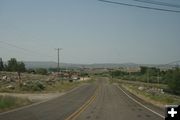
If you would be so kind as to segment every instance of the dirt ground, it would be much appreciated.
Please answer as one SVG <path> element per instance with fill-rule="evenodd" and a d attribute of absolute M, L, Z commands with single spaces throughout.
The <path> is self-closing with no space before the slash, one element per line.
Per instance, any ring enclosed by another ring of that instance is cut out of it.
<path fill-rule="evenodd" d="M 15 96 L 13 97 L 27 98 L 33 102 L 43 101 L 55 98 L 61 96 L 65 94 L 64 92 L 60 93 L 44 93 L 40 94 L 42 93 L 36 94 L 38 93 L 34 94 L 28 93 L 28 94 L 14 93 L 0 93 L 0 95 Z"/>

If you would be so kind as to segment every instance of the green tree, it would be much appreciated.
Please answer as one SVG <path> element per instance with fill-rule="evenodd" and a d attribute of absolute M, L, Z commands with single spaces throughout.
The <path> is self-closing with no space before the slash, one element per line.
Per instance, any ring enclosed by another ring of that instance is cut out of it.
<path fill-rule="evenodd" d="M 22 62 L 18 62 L 17 67 L 17 71 L 20 72 L 25 72 L 26 71 L 25 64 Z"/>
<path fill-rule="evenodd" d="M 26 71 L 25 64 L 22 62 L 16 62 L 18 61 L 14 58 L 11 58 L 8 62 L 7 69 L 8 71 L 15 72 L 25 72 Z"/>
<path fill-rule="evenodd" d="M 47 73 L 47 69 L 43 68 L 38 68 L 38 70 L 37 68 L 35 72 L 38 74 L 47 75 L 48 71 Z"/>
<path fill-rule="evenodd" d="M 0 60 L 0 71 L 3 71 L 4 69 L 4 65 L 1 57 Z"/>
<path fill-rule="evenodd" d="M 25 72 L 26 71 L 25 64 L 22 62 L 16 62 L 18 61 L 14 58 L 11 58 L 8 62 L 7 69 L 8 71 L 17 72 L 19 81 L 19 86 L 21 87 L 22 86 L 21 73 L 21 72 Z"/>
<path fill-rule="evenodd" d="M 18 64 L 17 60 L 15 58 L 11 58 L 8 62 L 7 69 L 8 71 L 17 72 Z"/>
<path fill-rule="evenodd" d="M 112 77 L 117 77 L 127 75 L 130 73 L 119 70 L 114 70 L 116 71 L 111 71 L 111 73 L 110 73 Z"/>
<path fill-rule="evenodd" d="M 149 68 L 148 67 L 149 73 L 152 77 L 153 76 L 157 76 L 158 74 L 159 72 L 160 74 L 160 69 L 153 67 Z"/>
<path fill-rule="evenodd" d="M 169 78 L 168 83 L 169 88 L 175 93 L 176 93 L 180 94 L 180 72 L 179 68 L 175 68 L 177 69 L 173 71 L 171 75 L 168 75 Z"/>
<path fill-rule="evenodd" d="M 26 70 L 28 73 L 33 73 L 34 75 L 35 71 L 35 70 L 31 68 Z"/>
<path fill-rule="evenodd" d="M 147 71 L 148 67 L 141 66 L 140 68 L 140 72 L 141 74 L 145 74 Z"/>

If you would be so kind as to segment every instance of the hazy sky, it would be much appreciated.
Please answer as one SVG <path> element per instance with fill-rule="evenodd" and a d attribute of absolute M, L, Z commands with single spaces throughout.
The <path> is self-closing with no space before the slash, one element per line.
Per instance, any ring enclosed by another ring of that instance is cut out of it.
<path fill-rule="evenodd" d="M 0 41 L 5 41 L 0 43 L 0 56 L 3 60 L 7 60 L 13 57 L 17 58 L 18 60 L 33 61 L 56 61 L 58 55 L 54 48 L 63 48 L 60 54 L 61 58 L 60 57 L 61 62 L 72 63 L 125 63 L 129 62 L 153 64 L 166 63 L 173 61 L 180 60 L 180 13 L 174 13 L 143 9 L 117 5 L 104 3 L 96 0 L 0 0 Z M 132 0 L 113 0 L 132 4 L 149 5 L 147 4 L 142 4 L 135 2 Z M 171 3 L 180 4 L 180 0 L 155 0 L 158 1 L 165 1 Z M 27 49 L 26 50 L 15 48 L 13 45 Z M 180 8 L 172 8 L 176 10 L 180 10 Z M 154 7 L 159 7 L 161 6 L 156 6 L 150 5 Z"/>

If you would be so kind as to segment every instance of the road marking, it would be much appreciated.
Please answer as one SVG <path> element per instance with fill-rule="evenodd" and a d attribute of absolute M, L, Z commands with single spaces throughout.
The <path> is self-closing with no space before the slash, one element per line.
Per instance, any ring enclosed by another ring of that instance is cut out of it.
<path fill-rule="evenodd" d="M 96 93 L 98 88 L 97 87 L 94 93 L 94 95 L 92 95 L 90 99 L 86 102 L 84 103 L 86 104 L 84 104 L 78 109 L 67 118 L 64 120 L 74 120 L 83 112 L 87 109 L 90 104 L 94 101 L 96 97 Z"/>
<path fill-rule="evenodd" d="M 19 111 L 24 109 L 29 108 L 33 106 L 35 106 L 40 104 L 45 103 L 51 100 L 55 99 L 59 97 L 61 97 L 66 94 L 69 93 L 73 92 L 74 91 L 84 85 L 80 85 L 80 86 L 74 88 L 64 93 L 63 94 L 53 98 L 46 100 L 44 100 L 39 102 L 33 103 L 29 105 L 23 106 L 19 108 L 17 108 L 4 112 L 0 113 L 0 115 L 2 115 L 14 112 Z"/>
<path fill-rule="evenodd" d="M 166 118 L 164 116 L 160 114 L 146 106 L 136 100 L 126 93 L 122 88 L 118 86 L 118 87 L 125 95 L 138 104 L 143 107 L 157 115 L 162 118 Z"/>

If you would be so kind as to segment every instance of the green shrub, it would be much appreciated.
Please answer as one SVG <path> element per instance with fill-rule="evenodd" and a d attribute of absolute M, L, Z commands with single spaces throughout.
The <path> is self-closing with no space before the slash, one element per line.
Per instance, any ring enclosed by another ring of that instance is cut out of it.
<path fill-rule="evenodd" d="M 47 73 L 47 69 L 41 68 L 39 68 L 34 71 L 38 74 L 44 75 L 47 75 L 48 71 Z"/>
<path fill-rule="evenodd" d="M 34 91 L 40 91 L 45 89 L 45 87 L 43 83 L 39 81 L 37 81 L 33 84 L 32 89 Z"/>
<path fill-rule="evenodd" d="M 45 85 L 40 81 L 38 80 L 36 81 L 30 81 L 26 83 L 26 84 L 22 86 L 22 90 L 29 91 L 41 91 L 45 89 Z"/>
<path fill-rule="evenodd" d="M 168 81 L 168 85 L 169 87 L 174 93 L 179 94 L 180 94 L 180 70 L 178 69 L 177 69 L 174 71 L 173 72 L 170 77 Z"/>

